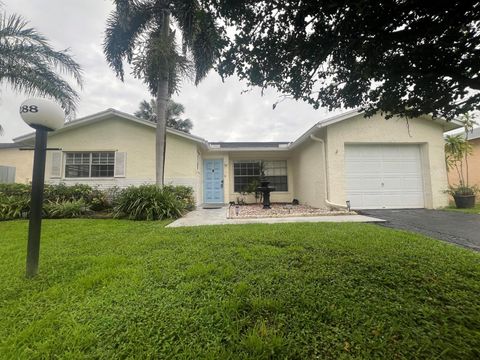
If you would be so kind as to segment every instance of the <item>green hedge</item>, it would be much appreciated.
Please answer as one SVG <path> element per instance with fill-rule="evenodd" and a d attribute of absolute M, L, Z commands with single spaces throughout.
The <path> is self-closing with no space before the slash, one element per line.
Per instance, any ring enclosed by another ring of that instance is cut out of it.
<path fill-rule="evenodd" d="M 133 220 L 150 220 L 173 219 L 180 217 L 188 210 L 188 208 L 194 206 L 193 195 L 193 191 L 186 187 L 182 187 L 166 186 L 162 188 L 155 185 L 144 185 L 136 187 L 132 186 L 121 191 L 115 202 L 114 213 L 114 217 L 121 218 L 127 218 Z"/>
<path fill-rule="evenodd" d="M 86 214 L 92 211 L 98 211 L 111 209 L 112 205 L 108 198 L 108 193 L 91 187 L 87 185 L 79 184 L 68 186 L 62 183 L 57 185 L 45 185 L 44 194 L 44 204 L 43 209 L 44 217 L 51 218 L 75 217 Z M 21 184 L 0 184 L 0 220 L 9 220 L 21 218 L 27 218 L 30 208 L 31 185 Z"/>
<path fill-rule="evenodd" d="M 155 185 L 145 185 L 137 187 L 132 186 L 123 190 L 115 187 L 105 191 L 100 190 L 87 185 L 79 184 L 68 186 L 62 183 L 57 185 L 45 185 L 43 213 L 45 218 L 67 218 L 83 216 L 98 211 L 113 211 L 114 216 L 136 220 L 154 220 L 168 218 L 177 218 L 187 211 L 192 210 L 195 206 L 192 188 L 185 186 L 167 186 L 160 188 Z M 23 184 L 0 184 L 0 220 L 9 220 L 23 218 L 27 218 L 30 210 L 30 204 L 31 186 Z"/>

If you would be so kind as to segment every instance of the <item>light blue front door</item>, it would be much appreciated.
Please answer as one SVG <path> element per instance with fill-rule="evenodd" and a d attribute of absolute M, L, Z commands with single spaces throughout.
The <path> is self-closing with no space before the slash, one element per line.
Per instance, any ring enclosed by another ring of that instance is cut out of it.
<path fill-rule="evenodd" d="M 212 160 L 204 160 L 204 203 L 224 203 L 223 175 L 223 159 L 214 159 Z"/>

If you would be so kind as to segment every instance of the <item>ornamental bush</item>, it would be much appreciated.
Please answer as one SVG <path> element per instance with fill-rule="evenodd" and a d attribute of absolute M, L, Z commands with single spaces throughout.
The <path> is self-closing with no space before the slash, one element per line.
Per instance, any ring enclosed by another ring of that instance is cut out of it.
<path fill-rule="evenodd" d="M 108 210 L 112 208 L 112 203 L 107 192 L 92 187 L 88 185 L 78 184 L 71 186 L 70 187 L 63 183 L 55 185 L 45 185 L 44 194 L 44 216 L 57 218 L 68 217 L 75 217 L 86 214 L 92 210 L 97 211 Z M 0 184 L 0 220 L 9 220 L 23 218 L 28 218 L 30 207 L 31 185 L 23 184 Z"/>
<path fill-rule="evenodd" d="M 131 186 L 121 191 L 118 196 L 114 208 L 114 217 L 119 218 L 125 218 L 133 220 L 150 220 L 173 219 L 180 217 L 184 214 L 190 205 L 189 200 L 185 200 L 184 195 L 188 192 L 183 188 L 177 191 L 177 187 L 171 186 L 166 186 L 162 188 L 155 185 L 142 185 L 137 187 Z"/>
<path fill-rule="evenodd" d="M 0 193 L 0 220 L 10 220 L 27 217 L 30 210 L 30 196 L 25 194 L 15 195 L 7 195 L 4 193 Z"/>
<path fill-rule="evenodd" d="M 45 218 L 72 218 L 79 217 L 88 213 L 90 210 L 88 206 L 82 198 L 78 200 L 55 201 L 49 201 L 44 203 L 43 208 Z"/>
<path fill-rule="evenodd" d="M 181 201 L 185 203 L 186 209 L 190 211 L 194 209 L 195 207 L 195 201 L 194 197 L 193 188 L 188 186 L 178 185 L 180 186 L 167 185 L 163 187 L 171 192 Z"/>

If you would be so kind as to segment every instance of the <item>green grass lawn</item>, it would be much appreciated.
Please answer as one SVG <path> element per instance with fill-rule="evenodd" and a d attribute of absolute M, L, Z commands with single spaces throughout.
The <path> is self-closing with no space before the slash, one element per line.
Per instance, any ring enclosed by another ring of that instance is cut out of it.
<path fill-rule="evenodd" d="M 461 212 L 469 214 L 480 214 L 480 203 L 477 202 L 475 207 L 473 208 L 463 209 L 459 209 L 454 206 L 456 205 L 452 205 L 448 207 L 444 208 L 444 210 L 450 211 Z"/>
<path fill-rule="evenodd" d="M 480 357 L 480 254 L 421 236 L 366 224 L 306 224 L 248 225 L 164 229 L 164 222 L 142 222 L 76 219 L 44 221 L 40 268 L 40 275 L 33 280 L 26 280 L 24 276 L 27 221 L 0 222 L 0 359 L 66 358 L 71 359 L 149 359 L 167 358 L 252 359 L 376 358 L 380 359 L 419 358 L 471 359 Z"/>

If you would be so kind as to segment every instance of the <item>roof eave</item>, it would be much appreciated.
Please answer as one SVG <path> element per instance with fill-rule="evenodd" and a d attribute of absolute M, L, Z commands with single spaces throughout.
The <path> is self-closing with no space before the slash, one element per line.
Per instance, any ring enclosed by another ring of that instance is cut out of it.
<path fill-rule="evenodd" d="M 156 128 L 156 124 L 136 117 L 127 113 L 122 112 L 115 109 L 109 108 L 110 109 L 66 123 L 64 127 L 54 132 L 56 134 L 62 133 L 74 129 L 87 123 L 96 122 L 113 116 L 117 116 L 151 128 Z M 167 127 L 167 132 L 199 143 L 205 148 L 208 148 L 208 144 L 205 139 L 173 129 Z M 34 139 L 35 133 L 33 132 L 20 136 L 13 139 L 14 142 L 21 142 Z"/>
<path fill-rule="evenodd" d="M 274 152 L 281 151 L 287 151 L 291 149 L 288 147 L 269 148 L 263 147 L 254 147 L 248 148 L 244 147 L 238 148 L 227 148 L 213 147 L 209 145 L 208 147 L 208 151 L 215 152 L 241 152 L 254 151 L 261 152 L 276 151 Z"/>

